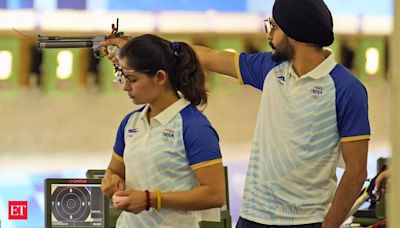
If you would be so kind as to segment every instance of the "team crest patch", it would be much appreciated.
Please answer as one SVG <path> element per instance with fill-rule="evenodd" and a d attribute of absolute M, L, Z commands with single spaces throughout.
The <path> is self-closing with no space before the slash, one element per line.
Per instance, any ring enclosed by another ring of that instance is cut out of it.
<path fill-rule="evenodd" d="M 323 88 L 320 86 L 315 86 L 315 87 L 311 89 L 312 97 L 315 100 L 319 99 L 319 98 L 323 93 Z"/>
<path fill-rule="evenodd" d="M 174 137 L 174 133 L 176 133 L 171 129 L 167 129 L 163 131 L 162 134 L 162 139 L 165 143 L 169 143 L 173 141 Z"/>

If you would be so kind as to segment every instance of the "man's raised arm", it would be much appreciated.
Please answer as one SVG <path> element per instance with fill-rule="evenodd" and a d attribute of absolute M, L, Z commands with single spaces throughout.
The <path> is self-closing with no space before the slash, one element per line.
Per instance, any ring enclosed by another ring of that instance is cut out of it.
<path fill-rule="evenodd" d="M 210 71 L 226 75 L 236 78 L 238 77 L 235 70 L 235 53 L 230 52 L 226 51 L 220 51 L 211 49 L 206 47 L 193 45 L 192 47 L 196 54 L 199 60 L 203 67 L 206 71 Z"/>

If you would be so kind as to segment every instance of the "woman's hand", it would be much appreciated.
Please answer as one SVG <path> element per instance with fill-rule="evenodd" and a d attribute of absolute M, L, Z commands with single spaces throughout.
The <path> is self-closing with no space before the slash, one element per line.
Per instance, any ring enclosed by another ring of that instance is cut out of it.
<path fill-rule="evenodd" d="M 113 199 L 113 206 L 117 209 L 123 210 L 129 212 L 137 214 L 145 210 L 146 208 L 146 194 L 144 191 L 140 191 L 133 189 L 129 189 L 131 190 L 123 191 L 119 191 L 114 194 Z"/>
<path fill-rule="evenodd" d="M 120 50 L 128 41 L 128 40 L 123 38 L 117 37 L 116 38 L 112 38 L 108 39 L 101 43 L 101 45 L 106 47 L 111 46 L 115 46 L 119 48 Z M 112 61 L 112 63 L 117 64 L 118 64 L 118 59 L 116 55 L 115 57 L 115 53 L 110 52 L 107 56 L 108 59 Z"/>
<path fill-rule="evenodd" d="M 115 38 L 110 38 L 105 40 L 105 41 L 100 44 L 103 46 L 108 46 L 112 45 L 113 46 L 118 46 L 116 47 L 121 48 L 128 42 L 128 38 L 114 37 Z"/>
<path fill-rule="evenodd" d="M 113 196 L 115 192 L 119 191 L 123 191 L 125 188 L 125 183 L 124 181 L 119 175 L 115 174 L 108 174 L 110 175 L 105 175 L 103 179 L 102 180 L 101 186 L 103 193 L 109 197 Z"/>
<path fill-rule="evenodd" d="M 381 172 L 378 176 L 375 181 L 375 188 L 377 191 L 377 195 L 378 197 L 384 193 L 386 192 L 386 182 L 390 175 L 389 171 L 388 170 L 384 170 L 386 171 Z"/>

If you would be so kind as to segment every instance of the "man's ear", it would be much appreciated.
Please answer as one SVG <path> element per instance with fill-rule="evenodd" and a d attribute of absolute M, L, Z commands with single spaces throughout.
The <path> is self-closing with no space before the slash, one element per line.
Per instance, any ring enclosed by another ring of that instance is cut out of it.
<path fill-rule="evenodd" d="M 156 80 L 155 82 L 156 84 L 161 86 L 167 84 L 168 82 L 168 73 L 167 75 L 166 71 L 162 70 L 158 70 L 156 73 L 156 74 L 154 78 Z"/>

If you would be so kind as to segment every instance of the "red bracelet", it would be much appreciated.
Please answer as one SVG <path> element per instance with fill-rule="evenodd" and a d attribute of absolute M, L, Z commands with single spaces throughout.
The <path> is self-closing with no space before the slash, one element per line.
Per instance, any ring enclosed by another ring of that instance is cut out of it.
<path fill-rule="evenodd" d="M 145 209 L 147 212 L 150 208 L 150 192 L 147 190 L 145 190 L 146 200 L 146 205 Z"/>

